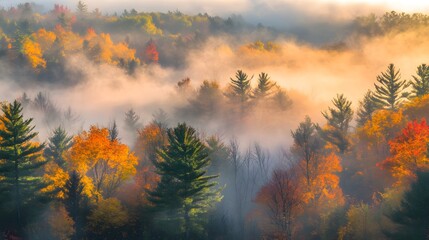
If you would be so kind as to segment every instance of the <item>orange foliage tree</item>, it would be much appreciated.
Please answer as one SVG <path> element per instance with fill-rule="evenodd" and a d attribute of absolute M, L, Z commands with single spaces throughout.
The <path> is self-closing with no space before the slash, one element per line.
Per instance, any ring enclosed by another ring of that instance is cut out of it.
<path fill-rule="evenodd" d="M 74 138 L 74 144 L 70 151 L 70 160 L 71 164 L 80 174 L 85 185 L 86 190 L 92 191 L 96 195 L 111 196 L 123 181 L 134 175 L 136 171 L 137 159 L 125 144 L 120 143 L 117 139 L 111 141 L 109 138 L 109 132 L 107 128 L 99 128 L 91 125 L 90 132 L 84 131 Z"/>
<path fill-rule="evenodd" d="M 153 190 L 156 186 L 160 179 L 159 175 L 157 175 L 155 171 L 156 169 L 153 163 L 157 157 L 157 149 L 167 144 L 167 139 L 166 130 L 155 123 L 150 123 L 138 132 L 138 137 L 135 146 L 135 150 L 138 160 L 137 173 L 135 179 L 137 189 L 140 193 L 139 199 L 146 203 L 147 190 Z"/>
<path fill-rule="evenodd" d="M 384 160 L 379 166 L 390 171 L 394 177 L 398 180 L 398 184 L 402 182 L 404 179 L 411 178 L 415 178 L 415 173 L 418 171 L 429 170 L 429 160 L 427 156 L 428 152 L 429 134 L 429 127 L 424 118 L 420 123 L 416 121 L 409 122 L 399 135 L 389 142 L 391 156 Z"/>

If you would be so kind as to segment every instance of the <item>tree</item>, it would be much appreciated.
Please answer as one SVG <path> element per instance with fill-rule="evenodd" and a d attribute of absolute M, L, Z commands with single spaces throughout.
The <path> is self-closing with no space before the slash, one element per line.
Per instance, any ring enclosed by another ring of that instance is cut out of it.
<path fill-rule="evenodd" d="M 120 231 L 128 222 L 129 218 L 127 213 L 123 206 L 121 205 L 120 201 L 114 198 L 110 198 L 106 199 L 102 199 L 96 203 L 96 207 L 91 213 L 88 218 L 88 227 L 91 231 L 92 235 L 95 235 L 90 239 L 104 239 L 108 240 L 112 239 L 123 239 L 122 232 Z"/>
<path fill-rule="evenodd" d="M 398 109 L 398 106 L 406 96 L 402 95 L 404 90 L 408 85 L 405 80 L 401 80 L 400 70 L 396 71 L 394 64 L 390 64 L 386 72 L 382 72 L 382 74 L 377 76 L 377 80 L 378 84 L 374 82 L 375 90 L 373 97 L 373 100 L 379 104 L 383 108 L 391 110 L 395 110 Z"/>
<path fill-rule="evenodd" d="M 83 228 L 81 216 L 82 206 L 83 201 L 84 197 L 83 192 L 84 186 L 81 180 L 82 179 L 76 171 L 72 171 L 69 175 L 70 175 L 63 189 L 64 193 L 64 205 L 69 215 L 74 222 L 74 234 L 73 239 L 80 239 L 82 232 L 81 228 Z"/>
<path fill-rule="evenodd" d="M 197 218 L 202 214 L 206 213 L 208 209 L 221 199 L 220 191 L 212 189 L 218 183 L 210 181 L 218 176 L 211 175 L 207 177 L 205 168 L 210 164 L 206 148 L 199 138 L 197 137 L 195 129 L 183 123 L 168 131 L 169 145 L 158 151 L 158 160 L 154 164 L 161 179 L 156 189 L 149 192 L 149 200 L 154 204 L 155 208 L 161 211 L 171 211 L 170 217 L 179 221 L 181 233 L 183 234 L 184 239 L 192 239 L 191 234 L 192 230 L 197 230 L 193 227 L 198 224 Z"/>
<path fill-rule="evenodd" d="M 270 78 L 267 73 L 261 72 L 258 77 L 258 82 L 257 89 L 256 87 L 253 91 L 253 97 L 257 99 L 262 99 L 270 95 L 271 93 L 271 89 L 277 84 L 274 82 L 270 81 Z"/>
<path fill-rule="evenodd" d="M 293 235 L 296 224 L 296 218 L 302 209 L 303 205 L 302 193 L 300 190 L 296 173 L 289 170 L 275 170 L 272 174 L 270 181 L 263 186 L 259 191 L 256 197 L 256 202 L 262 205 L 266 211 L 265 212 L 269 219 L 271 224 L 267 226 L 273 226 L 274 229 L 265 229 L 265 233 L 268 230 L 268 237 L 287 240 L 293 239 Z"/>
<path fill-rule="evenodd" d="M 148 64 L 153 64 L 151 63 L 157 64 L 159 60 L 159 54 L 157 50 L 157 47 L 154 41 L 151 38 L 151 40 L 147 42 L 145 48 L 143 58 L 144 62 Z"/>
<path fill-rule="evenodd" d="M 128 131 L 133 132 L 138 131 L 136 130 L 140 127 L 139 124 L 140 116 L 136 114 L 136 113 L 132 108 L 127 112 L 125 114 L 125 125 Z"/>
<path fill-rule="evenodd" d="M 72 137 L 67 135 L 66 131 L 60 126 L 54 130 L 52 135 L 49 139 L 48 144 L 44 152 L 45 157 L 49 160 L 53 160 L 56 163 L 62 168 L 65 169 L 64 163 L 65 164 L 66 163 L 64 154 L 71 148 L 72 144 Z"/>
<path fill-rule="evenodd" d="M 398 209 L 388 216 L 393 222 L 401 226 L 393 232 L 387 232 L 386 235 L 392 239 L 427 239 L 429 232 L 429 205 L 427 204 L 429 200 L 429 185 L 427 184 L 429 181 L 429 172 L 418 172 L 416 181 L 412 184 L 410 189 L 405 193 Z"/>
<path fill-rule="evenodd" d="M 415 178 L 415 172 L 429 170 L 429 163 L 427 145 L 429 142 L 429 127 L 424 118 L 420 123 L 416 121 L 409 122 L 399 135 L 389 142 L 391 157 L 389 157 L 380 164 L 381 167 L 390 171 L 395 178 L 398 179 L 398 183 L 401 183 L 404 179 Z"/>
<path fill-rule="evenodd" d="M 357 113 L 357 122 L 358 126 L 363 126 L 367 121 L 372 119 L 372 116 L 375 111 L 380 108 L 379 104 L 375 101 L 374 100 L 374 94 L 372 91 L 368 90 L 364 97 L 362 101 L 359 102 L 359 107 Z"/>
<path fill-rule="evenodd" d="M 15 216 L 12 216 L 7 223 L 15 225 L 18 230 L 21 230 L 25 221 L 25 217 L 23 213 L 24 208 L 30 206 L 33 201 L 37 200 L 38 192 L 43 186 L 41 178 L 35 175 L 35 172 L 47 162 L 41 157 L 44 144 L 40 144 L 31 141 L 39 134 L 33 131 L 35 127 L 31 125 L 33 119 L 24 119 L 22 112 L 22 107 L 20 103 L 15 100 L 14 103 L 2 105 L 3 114 L 0 118 L 0 122 L 4 127 L 0 129 L 0 191 L 3 197 L 12 203 L 10 211 L 13 211 Z M 2 205 L 7 203 L 2 201 Z"/>
<path fill-rule="evenodd" d="M 68 151 L 72 145 L 72 137 L 69 137 L 66 132 L 62 127 L 59 127 L 54 130 L 52 135 L 49 139 L 48 145 L 44 152 L 44 155 L 49 162 L 45 167 L 45 173 L 43 177 L 47 185 L 41 192 L 47 192 L 56 193 L 56 197 L 60 199 L 64 198 L 64 192 L 60 190 L 62 190 L 67 181 L 69 177 L 67 171 L 68 165 L 67 167 L 66 155 Z"/>
<path fill-rule="evenodd" d="M 105 197 L 111 196 L 117 189 L 124 180 L 135 174 L 137 162 L 137 159 L 127 146 L 117 140 L 111 141 L 109 137 L 109 133 L 107 128 L 99 128 L 91 125 L 89 132 L 84 131 L 74 138 L 74 144 L 70 150 L 70 162 L 72 169 L 77 170 L 82 177 L 82 181 L 86 182 L 85 187 L 89 192 L 92 188 L 92 194 L 98 195 L 100 194 Z"/>
<path fill-rule="evenodd" d="M 343 153 L 347 149 L 349 145 L 348 134 L 349 124 L 353 117 L 353 111 L 351 108 L 352 103 L 345 98 L 343 94 L 337 94 L 337 97 L 332 100 L 332 102 L 335 108 L 328 107 L 329 111 L 321 112 L 327 121 L 327 128 L 323 130 L 323 134 L 329 142 L 337 146 L 340 152 Z"/>
<path fill-rule="evenodd" d="M 291 150 L 300 158 L 304 160 L 305 164 L 304 169 L 307 185 L 310 186 L 313 177 L 312 169 L 311 165 L 315 164 L 324 145 L 323 139 L 319 135 L 317 130 L 319 127 L 311 121 L 310 117 L 306 116 L 305 121 L 300 123 L 299 127 L 294 131 L 291 132 L 292 136 L 294 140 L 294 144 Z"/>
<path fill-rule="evenodd" d="M 412 76 L 413 79 L 410 82 L 410 83 L 412 87 L 412 93 L 414 97 L 421 97 L 429 93 L 429 66 L 425 64 L 423 64 L 417 67 L 417 76 Z"/>
<path fill-rule="evenodd" d="M 79 1 L 77 6 L 77 10 L 78 14 L 82 15 L 83 16 L 87 14 L 88 12 L 88 8 L 86 3 L 82 1 Z"/>
<path fill-rule="evenodd" d="M 241 113 L 244 113 L 251 95 L 251 87 L 250 82 L 253 77 L 253 76 L 249 79 L 248 75 L 241 70 L 236 71 L 236 79 L 230 78 L 231 80 L 230 86 L 231 90 L 232 91 L 226 95 L 234 102 L 239 104 L 240 109 Z"/>
<path fill-rule="evenodd" d="M 119 135 L 118 131 L 116 121 L 113 121 L 113 122 L 109 128 L 109 138 L 111 142 L 112 140 L 112 142 L 116 140 L 120 140 L 118 138 L 118 133 Z"/>

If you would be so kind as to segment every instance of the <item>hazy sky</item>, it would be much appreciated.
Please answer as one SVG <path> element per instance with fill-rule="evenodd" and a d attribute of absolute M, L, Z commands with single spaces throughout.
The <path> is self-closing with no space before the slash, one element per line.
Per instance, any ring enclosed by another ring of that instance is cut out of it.
<path fill-rule="evenodd" d="M 179 10 L 192 13 L 202 12 L 206 12 L 219 15 L 235 13 L 243 14 L 267 10 L 287 10 L 287 8 L 294 8 L 298 6 L 304 11 L 314 11 L 315 6 L 322 12 L 330 9 L 332 11 L 344 8 L 348 8 L 352 6 L 355 9 L 362 9 L 364 4 L 369 8 L 378 8 L 382 7 L 399 11 L 429 11 L 429 1 L 421 0 L 85 0 L 90 9 L 99 8 L 104 11 L 121 11 L 125 8 L 134 8 L 141 11 L 158 11 Z M 47 5 L 49 7 L 56 3 L 67 4 L 70 8 L 74 8 L 79 0 L 37 0 L 36 3 Z M 27 2 L 19 0 L 1 0 L 0 5 L 7 7 L 12 6 L 20 2 Z"/>

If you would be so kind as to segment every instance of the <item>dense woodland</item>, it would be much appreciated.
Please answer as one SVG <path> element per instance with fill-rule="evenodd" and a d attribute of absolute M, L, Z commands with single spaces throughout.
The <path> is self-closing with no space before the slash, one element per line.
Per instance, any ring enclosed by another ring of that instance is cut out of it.
<path fill-rule="evenodd" d="M 0 10 L 0 59 L 4 78 L 11 79 L 24 91 L 15 93 L 15 100 L 2 99 L 0 121 L 0 228 L 4 239 L 304 239 L 427 239 L 429 235 L 429 124 L 429 66 L 423 63 L 415 68 L 413 76 L 402 76 L 400 66 L 386 63 L 385 69 L 373 78 L 372 88 L 362 94 L 361 101 L 354 103 L 344 94 L 338 92 L 327 109 L 318 109 L 324 121 L 316 123 L 307 115 L 281 138 L 286 142 L 279 148 L 261 145 L 256 138 L 249 144 L 238 137 L 219 134 L 213 129 L 240 129 L 246 133 L 248 126 L 266 131 L 260 123 L 270 122 L 271 116 L 279 116 L 278 121 L 288 117 L 299 99 L 293 99 L 286 88 L 272 79 L 269 72 L 251 73 L 242 69 L 232 73 L 225 86 L 216 80 L 205 80 L 196 88 L 190 78 L 174 79 L 175 98 L 182 104 L 167 112 L 161 109 L 154 111 L 150 120 L 145 122 L 134 108 L 120 110 L 121 118 L 106 125 L 95 123 L 88 126 L 80 123 L 79 114 L 72 109 L 57 105 L 46 91 L 28 95 L 25 90 L 38 85 L 65 88 L 80 84 L 87 72 L 68 68 L 68 59 L 77 55 L 97 65 L 108 65 L 120 70 L 131 79 L 138 78 L 138 73 L 157 66 L 180 69 L 186 67 L 187 62 L 183 60 L 188 52 L 199 47 L 212 36 L 222 35 L 232 39 L 239 54 L 275 54 L 282 49 L 275 39 L 288 34 L 272 28 L 248 24 L 238 15 L 226 19 L 205 14 L 190 16 L 180 12 L 150 13 L 125 10 L 121 13 L 103 14 L 97 9 L 91 11 L 83 1 L 72 9 L 59 4 L 47 12 L 35 4 L 21 4 L 15 7 Z M 372 15 L 356 18 L 350 25 L 350 36 L 364 39 L 396 35 L 411 29 L 428 29 L 428 15 L 390 12 L 380 16 Z M 340 51 L 353 47 L 347 39 L 320 47 L 324 51 Z M 45 140 L 39 132 L 47 132 L 49 136 Z"/>

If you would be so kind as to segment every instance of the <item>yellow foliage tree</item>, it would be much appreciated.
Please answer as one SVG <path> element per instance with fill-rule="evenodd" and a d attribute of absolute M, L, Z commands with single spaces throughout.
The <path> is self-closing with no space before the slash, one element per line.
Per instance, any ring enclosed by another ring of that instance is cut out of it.
<path fill-rule="evenodd" d="M 90 132 L 84 131 L 74 138 L 74 144 L 70 151 L 69 159 L 72 167 L 76 170 L 83 176 L 82 181 L 86 187 L 92 188 L 93 193 L 97 195 L 110 196 L 118 187 L 123 181 L 135 174 L 136 171 L 137 159 L 125 144 L 120 143 L 117 139 L 111 141 L 109 138 L 109 133 L 107 128 L 99 128 L 91 125 Z"/>
<path fill-rule="evenodd" d="M 33 69 L 37 72 L 41 69 L 47 68 L 46 67 L 46 61 L 43 57 L 42 49 L 38 43 L 34 41 L 29 38 L 25 38 L 22 45 L 22 53 L 26 58 L 30 64 Z"/>

